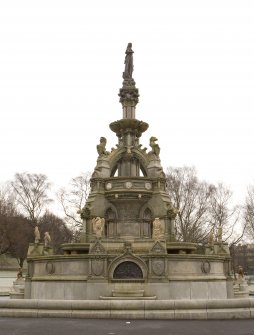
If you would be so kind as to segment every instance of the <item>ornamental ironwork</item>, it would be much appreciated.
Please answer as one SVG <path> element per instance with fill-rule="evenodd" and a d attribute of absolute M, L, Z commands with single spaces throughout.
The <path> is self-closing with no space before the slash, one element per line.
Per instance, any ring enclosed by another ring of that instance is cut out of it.
<path fill-rule="evenodd" d="M 113 279 L 143 279 L 143 273 L 141 269 L 136 263 L 130 261 L 127 261 L 120 263 L 116 268 L 113 275 Z"/>

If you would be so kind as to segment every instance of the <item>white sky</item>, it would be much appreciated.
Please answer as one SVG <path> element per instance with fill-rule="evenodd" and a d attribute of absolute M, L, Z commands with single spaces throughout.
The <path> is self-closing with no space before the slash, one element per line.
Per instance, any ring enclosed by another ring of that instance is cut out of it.
<path fill-rule="evenodd" d="M 97 154 L 96 149 L 100 136 L 106 136 L 109 149 L 117 143 L 117 138 L 107 125 L 123 116 L 118 94 L 122 81 L 125 51 L 128 42 L 133 42 L 134 58 L 134 71 L 133 75 L 140 92 L 140 101 L 137 106 L 136 117 L 149 123 L 150 127 L 140 140 L 147 148 L 150 136 L 156 136 L 161 149 L 161 159 L 164 169 L 170 166 L 196 165 L 200 178 L 212 182 L 223 182 L 231 187 L 238 202 L 244 199 L 247 185 L 254 182 L 254 17 L 254 1 L 196 0 L 121 1 L 117 0 L 69 1 L 23 1 L 1 0 L 0 5 L 0 170 L 0 182 L 11 180 L 16 172 L 44 173 L 55 186 L 65 186 L 71 178 L 87 171 L 92 171 L 96 163 Z"/>

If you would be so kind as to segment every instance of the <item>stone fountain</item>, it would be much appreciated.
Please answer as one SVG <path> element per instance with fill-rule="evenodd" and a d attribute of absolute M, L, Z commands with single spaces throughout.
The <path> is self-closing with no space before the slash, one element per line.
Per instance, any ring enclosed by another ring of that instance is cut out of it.
<path fill-rule="evenodd" d="M 81 214 L 84 224 L 81 242 L 62 245 L 63 255 L 52 255 L 52 249 L 39 243 L 30 245 L 28 255 L 28 271 L 25 284 L 25 299 L 74 300 L 177 300 L 181 299 L 194 300 L 226 299 L 234 297 L 230 265 L 230 258 L 228 246 L 220 240 L 216 242 L 212 241 L 201 250 L 195 243 L 180 242 L 175 240 L 174 223 L 178 210 L 172 206 L 169 195 L 166 191 L 166 180 L 160 159 L 160 148 L 156 136 L 150 136 L 149 150 L 140 143 L 141 136 L 149 127 L 148 123 L 136 119 L 136 106 L 140 95 L 133 77 L 133 55 L 132 44 L 129 42 L 125 54 L 125 66 L 123 74 L 123 82 L 119 94 L 122 111 L 122 118 L 111 123 L 109 127 L 117 135 L 117 143 L 111 151 L 107 151 L 107 140 L 102 136 L 97 146 L 98 158 L 91 180 L 91 191 Z"/>

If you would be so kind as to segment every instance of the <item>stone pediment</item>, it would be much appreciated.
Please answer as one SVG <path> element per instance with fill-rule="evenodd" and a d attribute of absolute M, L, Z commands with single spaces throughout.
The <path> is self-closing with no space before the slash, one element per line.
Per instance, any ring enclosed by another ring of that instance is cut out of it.
<path fill-rule="evenodd" d="M 100 241 L 97 241 L 92 245 L 91 246 L 89 253 L 96 254 L 105 254 L 106 252 L 106 250 L 103 245 Z"/>
<path fill-rule="evenodd" d="M 150 253 L 159 254 L 165 254 L 167 253 L 166 248 L 166 246 L 161 243 L 162 242 L 156 241 L 150 251 Z"/>

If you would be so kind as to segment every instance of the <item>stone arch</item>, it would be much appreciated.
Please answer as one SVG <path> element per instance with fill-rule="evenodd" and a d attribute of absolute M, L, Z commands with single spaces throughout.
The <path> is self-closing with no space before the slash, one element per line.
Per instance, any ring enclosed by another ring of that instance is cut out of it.
<path fill-rule="evenodd" d="M 142 222 L 143 224 L 143 236 L 149 238 L 153 237 L 152 236 L 152 230 L 153 214 L 151 210 L 147 207 L 143 212 Z"/>
<path fill-rule="evenodd" d="M 125 148 L 119 148 L 115 150 L 114 150 L 110 156 L 109 160 L 110 168 L 110 176 L 113 177 L 118 169 L 118 164 L 126 153 L 126 152 Z M 137 148 L 133 148 L 132 151 L 133 159 L 138 161 L 139 163 L 139 168 L 142 173 L 144 177 L 146 177 L 148 173 L 147 166 L 148 165 L 147 154 L 143 152 Z"/>
<path fill-rule="evenodd" d="M 115 259 L 110 265 L 108 270 L 109 278 L 110 279 L 126 279 L 143 279 L 147 278 L 148 272 L 147 266 L 146 265 L 143 261 L 143 260 L 138 257 L 132 256 L 131 254 L 127 254 L 129 255 L 122 256 Z M 125 266 L 126 268 L 124 273 L 124 270 Z M 120 278 L 120 277 L 122 273 L 122 278 Z M 117 275 L 117 278 L 113 277 Z"/>
<path fill-rule="evenodd" d="M 105 236 L 108 238 L 114 238 L 116 235 L 116 229 L 117 215 L 116 210 L 111 207 L 108 207 L 105 212 Z"/>
<path fill-rule="evenodd" d="M 152 236 L 152 223 L 154 219 L 154 213 L 152 207 L 146 204 L 144 204 L 141 209 L 139 215 L 140 220 L 141 224 L 141 235 L 145 238 L 151 238 Z"/>

